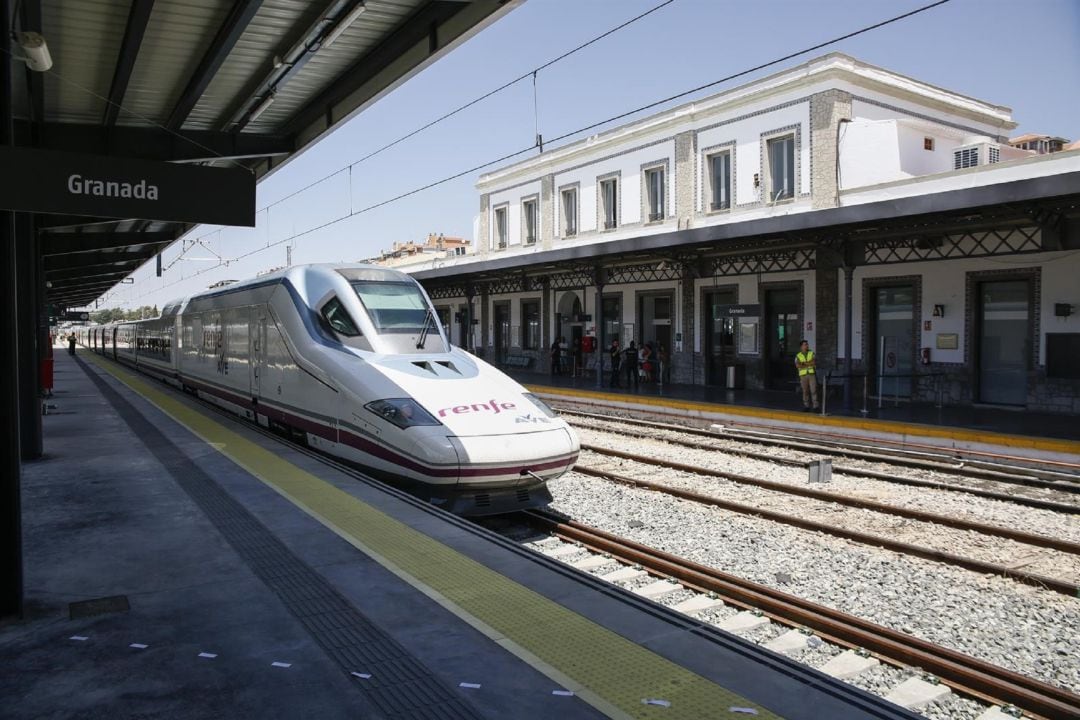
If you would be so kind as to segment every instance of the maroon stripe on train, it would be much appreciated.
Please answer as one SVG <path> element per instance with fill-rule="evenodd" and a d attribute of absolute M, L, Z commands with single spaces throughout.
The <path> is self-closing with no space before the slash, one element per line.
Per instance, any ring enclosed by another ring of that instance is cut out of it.
<path fill-rule="evenodd" d="M 188 377 L 184 380 L 193 387 L 280 422 L 285 422 L 298 429 L 332 442 L 341 442 L 360 451 L 417 473 L 434 477 L 480 477 L 512 474 L 519 475 L 524 471 L 535 472 L 567 466 L 577 460 L 577 454 L 537 464 L 520 464 L 479 468 L 466 466 L 459 468 L 441 468 L 420 463 L 348 430 L 338 430 L 338 438 L 328 426 L 300 415 L 296 415 L 266 404 L 253 404 L 250 400 L 212 385 Z"/>

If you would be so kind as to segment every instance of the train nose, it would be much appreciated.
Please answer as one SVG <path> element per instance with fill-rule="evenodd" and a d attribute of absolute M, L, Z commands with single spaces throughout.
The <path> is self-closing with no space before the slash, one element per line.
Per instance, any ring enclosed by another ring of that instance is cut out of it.
<path fill-rule="evenodd" d="M 536 477 L 548 480 L 558 477 L 570 469 L 576 460 L 579 448 L 576 439 L 562 427 L 548 431 L 517 434 L 454 436 L 449 438 L 458 454 L 461 465 L 461 484 L 492 486 L 536 483 Z"/>

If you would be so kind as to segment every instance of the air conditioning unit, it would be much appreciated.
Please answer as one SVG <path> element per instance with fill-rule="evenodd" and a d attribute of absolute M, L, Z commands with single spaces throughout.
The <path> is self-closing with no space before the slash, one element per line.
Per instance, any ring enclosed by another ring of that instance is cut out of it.
<path fill-rule="evenodd" d="M 959 147 L 954 150 L 954 170 L 999 163 L 1001 157 L 1001 147 L 998 143 L 986 142 L 980 142 Z"/>

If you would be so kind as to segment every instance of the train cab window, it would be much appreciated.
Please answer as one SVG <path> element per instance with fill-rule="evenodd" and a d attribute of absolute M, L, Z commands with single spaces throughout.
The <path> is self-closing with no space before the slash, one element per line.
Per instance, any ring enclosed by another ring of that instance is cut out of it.
<path fill-rule="evenodd" d="M 421 331 L 429 321 L 429 306 L 418 285 L 410 282 L 380 282 L 364 281 L 352 283 L 355 290 L 370 318 L 379 333 L 400 333 Z"/>
<path fill-rule="evenodd" d="M 323 306 L 322 314 L 332 329 L 336 332 L 348 337 L 352 337 L 361 335 L 360 331 L 339 300 L 335 297 L 333 298 Z"/>

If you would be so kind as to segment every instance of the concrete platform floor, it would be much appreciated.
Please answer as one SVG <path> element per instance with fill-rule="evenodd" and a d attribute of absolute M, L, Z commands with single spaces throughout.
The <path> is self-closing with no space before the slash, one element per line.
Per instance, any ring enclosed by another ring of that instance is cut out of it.
<path fill-rule="evenodd" d="M 22 468 L 26 618 L 0 628 L 0 714 L 5 718 L 554 718 L 730 716 L 730 706 L 754 706 L 762 717 L 912 720 L 913 715 L 750 644 L 536 555 L 378 484 L 362 482 L 145 379 L 133 382 L 102 361 L 57 356 L 55 412 L 45 417 L 46 456 Z M 78 615 L 81 601 L 116 599 Z M 670 697 L 671 706 L 642 704 L 644 699 Z"/>

